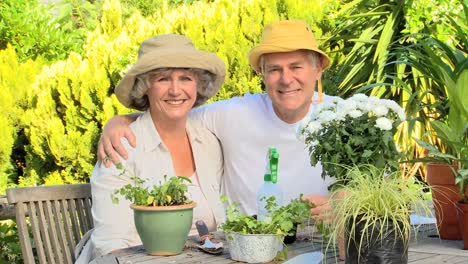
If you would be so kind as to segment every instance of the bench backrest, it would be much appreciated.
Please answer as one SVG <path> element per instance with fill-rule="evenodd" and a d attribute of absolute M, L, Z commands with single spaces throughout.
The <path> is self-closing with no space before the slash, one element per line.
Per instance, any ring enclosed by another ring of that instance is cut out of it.
<path fill-rule="evenodd" d="M 7 189 L 7 196 L 9 204 L 14 204 L 19 237 L 24 261 L 26 264 L 35 263 L 33 247 L 36 251 L 39 263 L 73 263 L 75 259 L 74 253 L 75 247 L 83 236 L 87 232 L 93 228 L 93 223 L 91 213 L 91 189 L 90 184 L 70 184 L 68 185 L 42 186 L 36 187 L 13 188 Z M 32 238 L 28 229 L 27 221 L 29 221 L 32 233 Z"/>

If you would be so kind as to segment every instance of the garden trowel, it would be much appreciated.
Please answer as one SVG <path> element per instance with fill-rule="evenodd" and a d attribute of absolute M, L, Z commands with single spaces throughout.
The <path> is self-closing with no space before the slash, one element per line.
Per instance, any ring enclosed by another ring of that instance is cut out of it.
<path fill-rule="evenodd" d="M 203 251 L 209 254 L 218 255 L 223 253 L 223 243 L 221 242 L 214 243 L 212 240 L 214 239 L 212 235 L 210 234 L 206 225 L 204 221 L 200 220 L 197 220 L 195 224 L 200 237 L 200 245 L 198 245 L 198 248 Z"/>

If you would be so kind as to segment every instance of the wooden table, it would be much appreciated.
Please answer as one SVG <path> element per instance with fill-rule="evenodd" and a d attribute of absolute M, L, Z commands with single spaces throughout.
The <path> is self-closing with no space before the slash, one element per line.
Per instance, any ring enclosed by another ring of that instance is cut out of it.
<path fill-rule="evenodd" d="M 138 263 L 153 264 L 162 264 L 203 263 L 218 263 L 222 264 L 239 263 L 230 259 L 228 250 L 226 247 L 222 255 L 216 256 L 210 255 L 202 252 L 197 249 L 194 240 L 190 239 L 187 243 L 183 253 L 179 255 L 169 257 L 155 256 L 151 256 L 146 254 L 142 246 L 118 250 L 108 255 L 95 259 L 91 264 L 134 264 Z M 416 238 L 411 241 L 409 249 L 409 263 L 415 264 L 419 263 L 424 264 L 433 264 L 448 263 L 452 264 L 461 263 L 468 263 L 468 251 L 461 250 L 463 243 L 462 241 L 454 241 L 440 240 L 437 236 L 434 226 L 432 225 L 420 229 Z M 326 252 L 320 238 L 311 226 L 310 227 L 300 231 L 296 242 L 288 246 L 289 254 L 289 258 L 308 252 L 321 251 L 326 255 L 327 261 L 323 263 L 345 263 L 336 259 L 334 249 L 330 249 Z M 273 263 L 282 263 L 280 262 L 270 262 Z"/>

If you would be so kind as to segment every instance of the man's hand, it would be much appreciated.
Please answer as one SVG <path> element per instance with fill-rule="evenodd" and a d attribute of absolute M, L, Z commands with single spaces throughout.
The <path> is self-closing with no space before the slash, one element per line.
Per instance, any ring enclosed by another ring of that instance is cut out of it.
<path fill-rule="evenodd" d="M 321 222 L 330 222 L 331 220 L 331 206 L 329 202 L 329 197 L 321 195 L 304 195 L 302 199 L 307 200 L 312 203 L 315 207 L 311 209 L 311 215 L 314 220 L 318 220 Z"/>
<path fill-rule="evenodd" d="M 135 136 L 129 126 L 137 117 L 133 115 L 127 115 L 125 116 L 115 116 L 108 121 L 104 128 L 100 139 L 98 145 L 98 161 L 99 167 L 104 161 L 104 164 L 107 168 L 111 166 L 111 161 L 115 164 L 120 163 L 120 157 L 126 159 L 128 158 L 128 154 L 124 147 L 122 146 L 121 141 L 122 138 L 126 138 L 132 147 L 136 147 L 136 140 Z"/>

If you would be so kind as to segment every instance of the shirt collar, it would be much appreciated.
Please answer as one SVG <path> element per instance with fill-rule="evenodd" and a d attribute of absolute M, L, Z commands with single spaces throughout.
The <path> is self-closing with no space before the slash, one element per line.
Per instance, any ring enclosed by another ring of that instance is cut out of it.
<path fill-rule="evenodd" d="M 150 152 L 158 148 L 166 149 L 154 124 L 149 110 L 146 110 L 143 114 L 139 119 L 142 127 L 142 140 L 140 143 L 145 152 Z M 198 126 L 193 123 L 189 118 L 186 125 L 187 132 L 192 145 L 196 142 L 202 142 L 201 134 Z"/>

